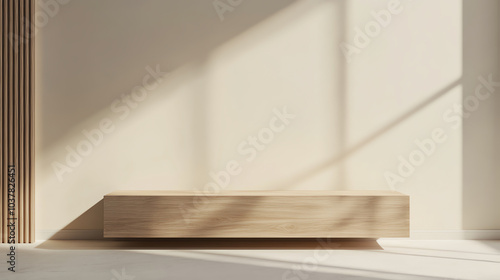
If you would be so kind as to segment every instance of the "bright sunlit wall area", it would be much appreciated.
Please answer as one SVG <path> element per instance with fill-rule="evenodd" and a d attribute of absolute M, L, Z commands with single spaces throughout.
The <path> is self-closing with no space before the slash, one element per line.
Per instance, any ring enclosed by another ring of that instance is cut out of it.
<path fill-rule="evenodd" d="M 500 192 L 497 167 L 500 163 L 498 118 L 500 113 L 499 87 L 500 5 L 499 1 L 396 1 L 272 0 L 233 1 L 233 6 L 216 6 L 212 0 L 185 1 L 75 0 L 62 5 L 37 29 L 36 48 L 36 141 L 36 226 L 39 239 L 71 231 L 97 237 L 102 229 L 102 196 L 114 190 L 203 190 L 207 184 L 216 182 L 222 190 L 329 190 L 352 189 L 396 190 L 411 196 L 411 230 L 413 238 L 473 238 L 498 233 L 500 222 L 494 213 L 500 213 Z M 238 174 L 224 177 L 229 162 L 238 164 Z"/>

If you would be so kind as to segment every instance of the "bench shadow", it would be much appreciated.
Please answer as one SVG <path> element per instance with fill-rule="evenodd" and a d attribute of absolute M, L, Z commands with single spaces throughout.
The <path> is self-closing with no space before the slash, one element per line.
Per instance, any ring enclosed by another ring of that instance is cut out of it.
<path fill-rule="evenodd" d="M 313 250 L 317 249 L 332 250 L 383 250 L 376 239 L 324 238 L 159 238 L 145 239 L 139 238 L 137 239 L 112 239 L 90 240 L 47 240 L 35 247 L 39 249 L 58 250 L 166 250 L 170 249 L 181 250 L 189 249 L 196 250 L 200 249 L 207 250 L 262 250 L 266 249 L 273 250 Z"/>
<path fill-rule="evenodd" d="M 102 235 L 103 223 L 104 218 L 103 213 L 103 208 L 104 206 L 103 199 L 101 199 L 71 222 L 63 228 L 49 238 L 47 240 L 65 240 L 78 238 L 85 239 L 99 239 L 103 238 Z M 74 235 L 77 231 L 81 236 L 78 234 Z"/>

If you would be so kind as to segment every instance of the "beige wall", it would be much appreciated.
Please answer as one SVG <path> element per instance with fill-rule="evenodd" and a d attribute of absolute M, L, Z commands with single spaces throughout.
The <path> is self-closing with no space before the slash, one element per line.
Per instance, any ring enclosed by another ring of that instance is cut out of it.
<path fill-rule="evenodd" d="M 500 155 L 497 148 L 499 99 L 493 95 L 482 101 L 463 126 L 452 109 L 477 88 L 479 75 L 499 80 L 499 1 L 400 1 L 399 6 L 390 1 L 332 1 L 248 0 L 236 5 L 219 17 L 211 0 L 188 1 L 74 0 L 62 6 L 37 33 L 37 230 L 102 229 L 102 196 L 114 190 L 131 189 L 201 189 L 213 180 L 210 173 L 224 171 L 228 162 L 237 161 L 242 171 L 230 178 L 227 189 L 390 189 L 386 177 L 389 171 L 403 180 L 392 187 L 411 196 L 411 230 L 500 229 L 500 220 L 493 215 L 500 211 L 497 168 Z M 363 46 L 347 60 L 340 47 L 344 42 L 355 46 L 356 28 L 365 29 L 383 9 L 392 11 L 391 20 Z M 103 140 L 78 162 L 73 158 L 74 168 L 66 164 L 67 146 L 75 150 L 86 139 L 81 130 L 97 130 L 104 119 Z M 143 100 L 131 104 L 126 114 L 124 101 L 148 74 L 147 67 L 154 69 L 158 66 L 165 75 L 159 85 L 150 90 Z M 422 155 L 415 143 L 434 136 L 434 147 L 409 177 L 398 172 L 400 158 Z M 252 149 L 247 138 L 260 134 L 265 139 L 270 127 L 275 129 L 267 144 Z M 277 112 L 285 109 L 295 117 L 284 122 L 275 118 Z M 54 162 L 58 163 L 59 176 L 54 170 Z"/>
<path fill-rule="evenodd" d="M 469 229 L 479 228 L 484 229 L 500 229 L 500 219 L 496 213 L 500 213 L 500 174 L 499 170 L 500 162 L 500 150 L 499 146 L 500 132 L 499 122 L 500 118 L 500 88 L 497 87 L 492 97 L 482 102 L 476 112 L 464 121 L 463 130 L 463 207 L 463 227 Z M 494 73 L 495 81 L 500 81 L 500 54 L 499 50 L 500 42 L 500 1 L 487 1 L 480 6 L 472 1 L 465 1 L 464 6 L 464 34 L 463 55 L 464 73 L 463 78 L 464 96 L 473 94 L 476 88 L 478 72 L 484 76 L 488 73 Z"/>

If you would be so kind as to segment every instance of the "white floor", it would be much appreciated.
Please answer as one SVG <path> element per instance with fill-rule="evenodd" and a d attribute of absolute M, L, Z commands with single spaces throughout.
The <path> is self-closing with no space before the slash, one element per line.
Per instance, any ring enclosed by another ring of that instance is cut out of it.
<path fill-rule="evenodd" d="M 107 245 L 103 246 L 99 241 L 50 241 L 27 245 L 19 245 L 17 252 L 16 273 L 7 272 L 7 245 L 0 245 L 0 280 L 16 279 L 29 280 L 34 279 L 95 280 L 190 279 L 226 279 L 247 280 L 274 279 L 278 280 L 353 279 L 483 279 L 500 280 L 500 241 L 442 241 L 430 241 L 399 239 L 379 239 L 378 244 L 384 249 L 368 249 L 356 248 L 352 250 L 290 249 L 268 250 L 264 249 L 184 250 L 174 250 L 163 248 L 143 248 L 131 250 Z"/>

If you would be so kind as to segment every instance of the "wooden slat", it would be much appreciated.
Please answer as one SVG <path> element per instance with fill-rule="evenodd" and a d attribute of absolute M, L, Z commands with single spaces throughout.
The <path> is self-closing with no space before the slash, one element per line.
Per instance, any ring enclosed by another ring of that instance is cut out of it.
<path fill-rule="evenodd" d="M 19 44 L 13 39 L 19 36 L 19 25 L 21 18 L 19 11 L 19 0 L 14 2 L 14 21 L 13 25 L 14 32 L 12 36 L 13 41 L 11 44 L 13 49 L 14 59 L 13 69 L 14 69 L 13 79 L 14 97 L 14 141 L 12 146 L 14 154 L 13 163 L 16 167 L 16 193 L 15 197 L 16 203 L 16 218 L 18 219 L 16 222 L 16 232 L 17 242 L 22 243 L 24 242 L 23 235 L 23 228 L 21 220 L 22 218 L 22 198 L 21 187 L 19 179 L 19 175 L 21 170 L 19 163 L 20 147 L 20 127 L 23 125 L 20 121 L 20 73 Z"/>
<path fill-rule="evenodd" d="M 25 200 L 25 180 L 24 176 L 26 168 L 24 160 L 25 148 L 26 150 L 25 141 L 24 129 L 26 125 L 25 120 L 25 116 L 26 112 L 24 106 L 25 101 L 24 96 L 25 91 L 24 86 L 25 69 L 24 68 L 24 45 L 22 42 L 18 44 L 17 48 L 19 59 L 19 131 L 19 154 L 18 163 L 19 167 L 18 171 L 19 193 L 19 215 L 20 219 L 19 224 L 19 229 L 20 233 L 19 242 L 22 243 L 26 240 L 26 233 L 25 228 L 28 228 L 25 222 L 25 207 L 27 206 Z M 25 0 L 21 0 L 19 3 L 19 16 L 21 19 L 25 16 L 24 5 Z M 20 38 L 24 38 L 23 20 L 19 21 L 18 33 Z"/>
<path fill-rule="evenodd" d="M 12 45 L 8 41 L 6 45 L 8 49 L 8 93 L 7 91 L 8 99 L 8 161 L 7 161 L 10 166 L 13 162 L 13 117 L 13 54 L 12 49 L 13 51 Z M 8 26 L 8 34 L 13 34 L 13 21 L 14 23 L 13 14 L 13 1 L 9 1 Z M 6 235 L 9 233 L 6 231 Z"/>
<path fill-rule="evenodd" d="M 3 195 L 4 181 L 4 174 L 5 170 L 3 158 L 4 150 L 4 125 L 3 121 L 4 117 L 3 115 L 4 107 L 4 101 L 3 99 L 4 95 L 4 91 L 3 87 L 4 83 L 4 70 L 3 72 L 4 64 L 4 55 L 3 55 L 5 35 L 4 28 L 4 0 L 0 0 L 0 23 L 3 25 L 0 29 L 0 84 L 1 97 L 0 98 L 0 117 L 2 118 L 0 132 L 0 139 L 1 143 L 0 148 L 0 154 L 3 156 L 0 160 L 0 200 L 2 205 L 0 205 L 0 228 L 3 229 L 4 227 L 4 214 L 3 203 L 4 199 Z M 0 242 L 2 242 L 2 233 L 0 230 Z"/>
<path fill-rule="evenodd" d="M 35 208 L 35 192 L 34 194 L 35 184 L 34 180 L 35 176 L 35 171 L 34 167 L 35 159 L 35 93 L 35 59 L 34 55 L 35 53 L 34 26 L 32 26 L 29 43 L 29 55 L 30 67 L 29 72 L 30 76 L 29 85 L 29 99 L 30 103 L 28 113 L 29 111 L 29 128 L 30 134 L 29 139 L 30 143 L 29 148 L 30 157 L 29 162 L 30 162 L 29 175 L 30 180 L 29 181 L 30 190 L 29 194 L 30 230 L 30 242 L 35 242 L 35 224 L 34 220 Z M 35 0 L 27 0 L 30 4 L 29 18 L 31 23 L 35 23 Z"/>
<path fill-rule="evenodd" d="M 3 102 L 2 111 L 2 129 L 3 133 L 2 142 L 2 159 L 3 168 L 1 172 L 6 175 L 6 171 L 8 163 L 8 92 L 8 53 L 7 55 L 8 47 L 8 41 L 7 37 L 8 31 L 8 0 L 2 0 L 3 13 L 2 26 L 2 33 L 3 31 L 2 42 L 3 47 L 2 54 L 3 58 L 2 71 L 3 72 L 2 79 L 2 98 Z M 4 176 L 2 182 L 2 203 L 1 207 L 3 211 L 2 220 L 4 225 L 6 225 L 7 209 L 7 204 L 5 203 L 7 199 L 7 176 Z M 2 243 L 6 242 L 6 226 L 3 226 L 0 230 L 0 238 Z"/>
<path fill-rule="evenodd" d="M 27 116 L 29 109 L 27 106 L 29 98 L 26 93 L 28 92 L 29 83 L 26 82 L 29 77 L 27 73 L 28 69 L 27 66 L 29 61 L 27 51 L 27 46 L 23 43 L 21 47 L 22 56 L 23 60 L 21 64 L 23 76 L 22 83 L 23 92 L 22 93 L 22 98 L 23 102 L 22 106 L 24 114 L 23 115 L 23 127 L 22 131 L 23 137 L 23 148 L 21 149 L 23 153 L 21 157 L 23 173 L 20 177 L 24 183 L 22 188 L 24 193 L 23 201 L 25 205 L 23 221 L 24 227 L 28 229 L 30 228 L 29 217 L 29 201 L 27 201 L 25 197 L 29 195 L 29 183 L 27 174 L 28 174 L 30 166 L 29 165 L 29 159 L 27 156 L 28 152 L 27 150 L 29 146 L 30 142 L 28 138 L 27 128 L 29 128 Z M 29 11 L 29 7 L 26 0 L 21 1 L 24 18 L 29 18 L 26 16 Z M 27 34 L 26 29 L 27 24 L 26 21 L 22 21 L 22 26 L 20 34 L 24 41 Z M 30 242 L 28 230 L 24 231 L 24 238 Z"/>
<path fill-rule="evenodd" d="M 246 192 L 227 192 L 207 197 L 177 192 L 139 191 L 135 192 L 116 192 L 104 196 L 104 237 L 128 238 L 201 237 L 244 238 L 313 238 L 317 237 L 354 238 L 409 237 L 409 197 L 396 192 L 382 191 L 312 191 L 268 192 L 264 191 Z"/>

